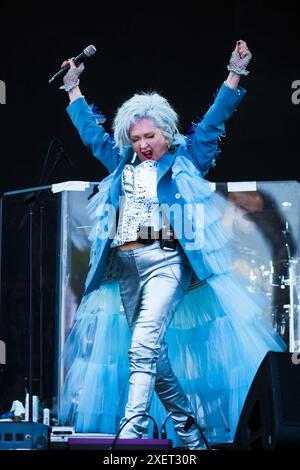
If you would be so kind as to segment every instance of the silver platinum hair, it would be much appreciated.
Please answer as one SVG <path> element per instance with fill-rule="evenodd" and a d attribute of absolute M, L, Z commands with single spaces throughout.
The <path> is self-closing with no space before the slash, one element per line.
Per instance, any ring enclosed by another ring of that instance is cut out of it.
<path fill-rule="evenodd" d="M 166 99 L 157 93 L 154 92 L 150 93 L 146 93 L 136 94 L 125 102 L 123 104 L 118 110 L 115 116 L 113 124 L 115 142 L 122 152 L 126 146 L 131 146 L 130 135 L 130 128 L 140 120 L 144 118 L 152 119 L 156 127 L 160 129 L 163 135 L 170 141 L 170 145 L 185 144 L 185 137 L 179 133 L 177 126 L 178 124 L 178 116 L 177 114 Z"/>

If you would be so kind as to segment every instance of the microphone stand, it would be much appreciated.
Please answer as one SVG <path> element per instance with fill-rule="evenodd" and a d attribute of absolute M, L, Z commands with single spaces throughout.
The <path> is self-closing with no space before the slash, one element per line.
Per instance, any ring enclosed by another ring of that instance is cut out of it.
<path fill-rule="evenodd" d="M 39 331 L 40 335 L 39 342 L 40 355 L 39 362 L 39 395 L 42 399 L 44 392 L 43 385 L 44 371 L 43 338 L 44 334 L 43 329 L 44 329 L 43 294 L 43 234 L 44 206 L 43 201 L 39 201 L 42 190 L 42 188 L 37 191 L 32 192 L 27 195 L 24 201 L 28 207 L 28 211 L 24 216 L 18 228 L 22 230 L 28 218 L 29 228 L 29 248 L 28 252 L 29 260 L 29 270 L 28 274 L 29 278 L 28 292 L 29 298 L 28 327 L 28 399 L 29 403 L 28 412 L 28 418 L 29 422 L 33 422 L 33 407 L 32 403 L 33 389 L 33 335 L 34 331 L 33 312 L 33 218 L 37 205 L 39 208 L 39 294 L 39 314 L 40 326 Z M 47 175 L 43 182 L 43 174 L 39 184 L 47 185 L 57 166 L 64 157 L 71 166 L 71 161 L 65 157 L 65 153 L 59 139 L 52 139 L 47 152 L 46 159 L 47 160 L 54 141 L 59 144 L 59 150 L 57 151 L 55 159 Z"/>

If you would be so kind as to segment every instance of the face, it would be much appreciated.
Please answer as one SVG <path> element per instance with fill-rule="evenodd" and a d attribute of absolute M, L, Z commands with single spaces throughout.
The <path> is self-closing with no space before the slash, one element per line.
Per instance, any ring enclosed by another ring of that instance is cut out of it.
<path fill-rule="evenodd" d="M 152 119 L 143 118 L 130 128 L 130 138 L 132 147 L 134 151 L 138 156 L 141 161 L 150 160 L 158 161 L 167 153 L 169 145 L 169 140 L 164 136 L 159 128 L 155 126 Z"/>

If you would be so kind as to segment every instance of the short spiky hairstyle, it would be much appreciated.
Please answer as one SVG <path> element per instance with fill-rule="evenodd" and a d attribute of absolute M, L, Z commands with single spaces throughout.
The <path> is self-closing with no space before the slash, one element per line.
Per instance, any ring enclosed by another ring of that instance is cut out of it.
<path fill-rule="evenodd" d="M 178 118 L 177 114 L 166 99 L 157 93 L 153 92 L 147 93 L 143 92 L 143 93 L 135 95 L 123 103 L 116 113 L 113 124 L 114 134 L 114 138 L 117 146 L 123 151 L 125 147 L 131 145 L 130 138 L 130 128 L 141 119 L 145 118 L 152 119 L 154 123 L 161 131 L 165 137 L 169 139 L 171 145 L 180 144 L 185 144 L 185 138 L 179 132 L 177 127 L 178 123 Z"/>

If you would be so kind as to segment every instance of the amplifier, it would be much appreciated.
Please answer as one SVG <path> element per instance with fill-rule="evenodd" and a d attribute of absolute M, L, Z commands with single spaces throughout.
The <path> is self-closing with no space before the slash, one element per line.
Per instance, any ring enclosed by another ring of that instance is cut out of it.
<path fill-rule="evenodd" d="M 14 450 L 21 449 L 44 450 L 48 449 L 49 437 L 49 426 L 40 423 L 30 422 L 0 422 L 0 450 Z"/>

